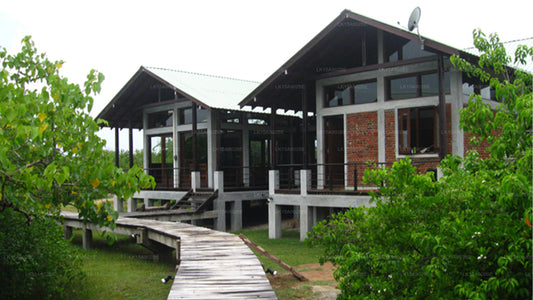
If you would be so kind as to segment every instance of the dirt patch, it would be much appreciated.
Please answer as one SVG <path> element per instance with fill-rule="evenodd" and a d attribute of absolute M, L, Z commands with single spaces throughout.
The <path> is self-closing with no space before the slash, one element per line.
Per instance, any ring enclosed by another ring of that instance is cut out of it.
<path fill-rule="evenodd" d="M 333 274 L 335 268 L 332 263 L 328 262 L 322 265 L 318 264 L 310 264 L 300 265 L 296 267 L 297 271 L 302 274 L 311 281 L 335 281 Z"/>
<path fill-rule="evenodd" d="M 308 264 L 295 266 L 296 270 L 310 280 L 306 282 L 301 282 L 290 273 L 286 273 L 274 276 L 268 274 L 268 278 L 273 288 L 278 291 L 283 291 L 277 293 L 279 299 L 335 299 L 340 292 L 335 288 L 337 284 L 333 276 L 335 268 L 331 263 L 325 263 L 324 265 L 316 264 Z"/>

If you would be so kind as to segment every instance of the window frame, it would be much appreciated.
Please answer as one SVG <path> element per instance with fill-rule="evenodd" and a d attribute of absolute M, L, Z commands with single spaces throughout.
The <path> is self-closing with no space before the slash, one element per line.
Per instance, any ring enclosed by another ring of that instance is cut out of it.
<path fill-rule="evenodd" d="M 351 105 L 359 105 L 363 104 L 376 103 L 377 101 L 378 90 L 379 88 L 377 84 L 377 78 L 370 79 L 352 82 L 335 84 L 331 85 L 324 86 L 323 90 L 324 98 L 324 107 L 327 108 L 344 106 Z M 375 93 L 376 91 L 376 100 L 372 101 L 373 102 L 356 103 L 355 94 L 355 90 L 356 86 L 361 85 L 368 84 L 370 83 L 375 83 L 376 88 Z M 332 89 L 338 88 L 336 87 L 347 87 L 343 91 L 349 88 L 349 100 L 347 104 L 340 104 L 332 106 L 329 105 L 330 100 L 328 96 L 328 92 Z"/>
<path fill-rule="evenodd" d="M 429 75 L 438 74 L 437 71 L 432 70 L 430 71 L 420 72 L 407 74 L 403 74 L 398 76 L 385 77 L 385 91 L 386 101 L 393 101 L 409 99 L 425 97 L 431 97 L 438 96 L 438 91 L 436 94 L 428 95 L 423 95 L 422 82 L 422 76 Z M 416 96 L 412 97 L 398 98 L 392 98 L 391 80 L 406 78 L 410 78 L 411 77 L 416 77 Z M 445 81 L 444 91 L 445 89 L 445 95 L 451 95 L 451 75 L 449 71 L 445 71 L 445 78 L 447 73 L 449 78 L 447 86 Z"/>
<path fill-rule="evenodd" d="M 439 121 L 438 106 L 422 106 L 420 107 L 414 107 L 402 108 L 397 110 L 397 118 L 398 122 L 397 129 L 397 134 L 398 140 L 397 151 L 398 155 L 413 155 L 434 154 L 438 154 L 440 150 L 439 139 Z M 420 144 L 420 110 L 432 108 L 433 114 L 433 150 L 422 152 L 418 152 L 424 149 Z M 410 115 L 413 110 L 415 111 L 415 120 L 416 124 L 415 133 L 417 134 L 416 139 L 416 145 L 411 147 L 411 140 L 413 132 L 411 124 L 411 119 Z M 404 116 L 407 115 L 406 124 L 404 124 Z M 407 143 L 408 147 L 404 142 L 404 138 Z M 407 127 L 404 131 L 404 126 Z M 404 135 L 406 131 L 407 136 Z"/>

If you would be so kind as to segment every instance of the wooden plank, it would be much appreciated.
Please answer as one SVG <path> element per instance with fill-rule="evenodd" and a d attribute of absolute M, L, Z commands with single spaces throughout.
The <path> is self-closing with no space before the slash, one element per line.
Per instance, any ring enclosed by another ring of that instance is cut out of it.
<path fill-rule="evenodd" d="M 303 281 L 308 281 L 308 280 L 305 276 L 298 272 L 293 268 L 289 265 L 285 263 L 275 256 L 271 254 L 258 245 L 253 242 L 247 238 L 242 234 L 238 235 L 244 242 L 246 244 L 252 248 L 253 249 L 259 252 L 279 265 L 285 269 L 291 272 L 298 280 Z"/>
<path fill-rule="evenodd" d="M 170 237 L 181 240 L 181 263 L 175 277 L 168 299 L 277 299 L 258 259 L 239 237 L 232 234 L 226 233 L 182 223 L 120 217 L 116 222 L 115 232 L 136 233 L 141 229 L 148 232 L 147 239 L 162 240 Z M 89 228 L 93 230 L 106 230 L 93 224 L 84 224 L 78 217 L 77 213 L 65 213 L 61 213 L 65 221 L 65 225 L 77 228 Z"/>

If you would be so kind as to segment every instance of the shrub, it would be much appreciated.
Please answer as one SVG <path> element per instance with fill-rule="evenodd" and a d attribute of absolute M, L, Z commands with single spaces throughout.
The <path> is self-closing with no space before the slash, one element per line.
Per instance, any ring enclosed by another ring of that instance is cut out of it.
<path fill-rule="evenodd" d="M 51 220 L 45 220 L 33 219 L 30 224 L 23 215 L 14 212 L 10 209 L 7 209 L 0 214 L 0 276 L 0 299 L 28 299 L 32 298 L 57 299 L 66 299 L 82 286 L 84 275 L 81 270 L 82 256 L 81 252 L 64 239 L 61 227 Z"/>

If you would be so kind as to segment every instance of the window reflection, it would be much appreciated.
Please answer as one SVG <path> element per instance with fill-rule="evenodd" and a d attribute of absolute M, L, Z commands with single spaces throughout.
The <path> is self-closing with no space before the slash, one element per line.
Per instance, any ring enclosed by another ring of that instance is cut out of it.
<path fill-rule="evenodd" d="M 325 92 L 326 106 L 331 107 L 355 104 L 371 103 L 377 101 L 377 83 L 374 79 L 373 81 L 350 83 L 337 85 L 333 86 L 329 86 L 325 88 Z"/>
<path fill-rule="evenodd" d="M 179 123 L 180 125 L 187 124 L 191 124 L 192 122 L 192 108 L 188 107 L 190 108 L 185 108 L 179 109 Z M 208 116 L 209 115 L 208 110 L 198 107 L 197 110 L 197 123 L 203 123 L 207 122 Z"/>

